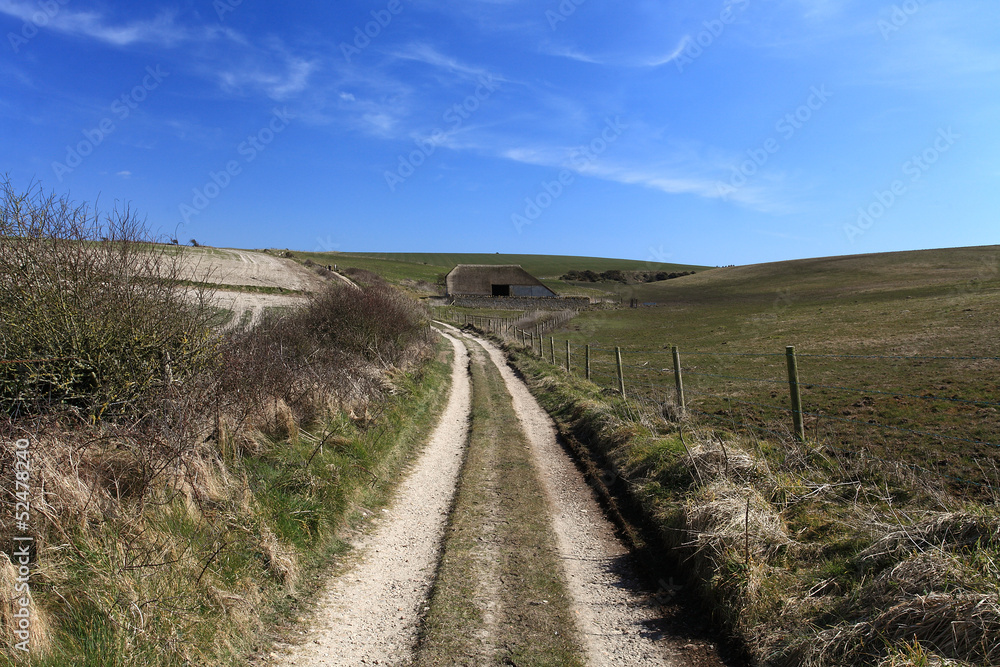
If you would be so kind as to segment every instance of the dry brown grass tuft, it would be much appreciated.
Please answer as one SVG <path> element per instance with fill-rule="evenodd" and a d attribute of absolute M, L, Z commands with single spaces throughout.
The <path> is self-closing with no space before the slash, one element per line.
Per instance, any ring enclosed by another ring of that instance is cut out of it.
<path fill-rule="evenodd" d="M 898 600 L 930 593 L 944 593 L 967 590 L 975 587 L 976 573 L 960 560 L 946 553 L 931 552 L 914 554 L 891 568 L 887 568 L 876 577 L 872 585 L 866 589 L 865 599 L 873 608 L 877 605 L 882 606 L 889 600 Z"/>
<path fill-rule="evenodd" d="M 696 469 L 697 476 L 704 480 L 713 480 L 719 477 L 734 480 L 749 481 L 760 474 L 760 465 L 755 458 L 743 450 L 734 442 L 726 443 L 715 440 L 705 440 L 690 449 L 690 458 L 688 464 Z"/>
<path fill-rule="evenodd" d="M 914 642 L 892 647 L 888 655 L 878 663 L 877 667 L 973 667 L 969 662 L 947 659 L 927 649 L 918 642 Z"/>
<path fill-rule="evenodd" d="M 700 494 L 689 502 L 685 514 L 686 527 L 689 534 L 688 547 L 692 548 L 696 557 L 709 559 L 715 561 L 727 556 L 736 556 L 746 561 L 767 562 L 791 542 L 780 518 L 768 502 L 752 487 L 737 487 L 726 481 L 716 481 L 702 490 Z"/>
<path fill-rule="evenodd" d="M 930 648 L 941 657 L 957 660 L 973 660 L 976 664 L 993 665 L 1000 661 L 1000 603 L 995 594 L 960 593 L 956 594 L 933 593 L 905 599 L 883 611 L 876 613 L 872 619 L 853 624 L 843 624 L 822 632 L 811 643 L 813 649 L 801 664 L 819 666 L 852 664 L 883 655 L 890 644 L 913 641 Z"/>
<path fill-rule="evenodd" d="M 261 550 L 266 562 L 265 564 L 268 570 L 289 592 L 293 591 L 298 580 L 299 574 L 298 564 L 294 551 L 281 543 L 270 529 L 266 525 L 261 528 L 259 541 Z"/>
<path fill-rule="evenodd" d="M 876 564 L 897 561 L 914 551 L 954 550 L 967 547 L 974 547 L 1000 544 L 1000 518 L 993 516 L 985 516 L 962 512 L 936 513 L 909 527 L 902 527 L 887 534 L 861 553 L 861 560 Z"/>

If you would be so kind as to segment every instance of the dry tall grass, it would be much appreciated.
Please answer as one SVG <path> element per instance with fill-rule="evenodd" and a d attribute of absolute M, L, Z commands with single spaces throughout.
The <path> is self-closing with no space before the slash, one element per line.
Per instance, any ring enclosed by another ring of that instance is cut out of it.
<path fill-rule="evenodd" d="M 344 469 L 299 453 L 301 429 L 335 418 L 367 428 L 398 373 L 423 358 L 429 339 L 426 313 L 384 284 L 356 288 L 332 284 L 299 312 L 265 316 L 258 325 L 213 331 L 207 293 L 196 299 L 178 286 L 173 255 L 151 240 L 128 208 L 101 220 L 96 212 L 35 190 L 18 194 L 5 182 L 0 209 L 0 359 L 32 362 L 0 365 L 0 470 L 12 470 L 18 438 L 31 441 L 32 535 L 35 540 L 31 575 L 34 665 L 63 665 L 84 658 L 115 665 L 212 664 L 238 656 L 263 629 L 262 615 L 270 604 L 295 590 L 301 572 L 300 558 L 316 540 L 356 479 L 368 479 L 366 470 Z M 9 557 L 0 555 L 0 653 L 13 657 L 11 568 Z M 0 481 L 0 523 L 5 533 L 14 526 L 14 479 L 6 474 Z M 335 422 L 314 449 L 356 446 L 353 440 L 340 438 Z M 267 488 L 251 486 L 254 477 L 270 479 Z"/>

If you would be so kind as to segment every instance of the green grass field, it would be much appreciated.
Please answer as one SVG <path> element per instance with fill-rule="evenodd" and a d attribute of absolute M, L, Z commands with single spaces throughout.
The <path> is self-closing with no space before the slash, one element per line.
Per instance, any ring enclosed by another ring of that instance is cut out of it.
<path fill-rule="evenodd" d="M 474 264 L 497 265 L 518 264 L 539 278 L 557 278 L 570 270 L 584 270 L 588 269 L 598 272 L 614 269 L 641 271 L 702 271 L 711 267 L 690 265 L 668 264 L 635 260 L 570 256 L 509 254 L 443 253 L 344 253 L 345 257 L 356 258 L 375 259 L 441 267 L 447 272 L 459 264 Z"/>
<path fill-rule="evenodd" d="M 673 398 L 673 372 L 667 345 L 679 345 L 690 404 L 709 419 L 726 423 L 737 421 L 761 430 L 785 431 L 790 423 L 785 346 L 796 346 L 808 435 L 852 453 L 860 447 L 887 460 L 900 461 L 937 473 L 964 493 L 978 483 L 997 482 L 1000 459 L 1000 399 L 996 380 L 1000 365 L 1000 246 L 796 261 L 719 270 L 633 289 L 638 299 L 661 305 L 636 309 L 584 312 L 557 336 L 606 348 L 625 347 L 626 376 L 635 393 L 661 401 Z M 608 384 L 615 373 L 610 352 L 595 351 L 595 374 Z"/>
<path fill-rule="evenodd" d="M 446 274 L 459 264 L 519 264 L 561 294 L 597 296 L 606 293 L 592 284 L 569 284 L 557 279 L 571 269 L 601 272 L 612 269 L 642 271 L 703 271 L 711 267 L 688 265 L 654 263 L 635 260 L 565 256 L 492 254 L 404 253 L 325 253 L 295 252 L 293 256 L 301 261 L 308 259 L 320 265 L 336 265 L 340 268 L 354 267 L 371 271 L 394 283 L 408 285 L 421 282 L 433 285 L 441 281 Z"/>
<path fill-rule="evenodd" d="M 1000 482 L 1000 396 L 996 379 L 1000 371 L 1000 246 L 993 246 L 813 259 L 717 269 L 664 282 L 631 286 L 600 283 L 624 299 L 635 298 L 648 307 L 584 311 L 555 335 L 559 355 L 567 338 L 573 343 L 576 364 L 582 363 L 581 346 L 592 344 L 594 379 L 610 387 L 616 383 L 612 348 L 623 347 L 626 381 L 633 396 L 666 403 L 675 397 L 670 344 L 680 348 L 689 405 L 706 420 L 724 425 L 740 423 L 764 436 L 786 435 L 792 426 L 784 347 L 792 344 L 797 350 L 808 436 L 850 453 L 862 449 L 886 460 L 903 462 L 946 480 L 956 493 L 976 492 L 977 484 Z"/>
<path fill-rule="evenodd" d="M 373 270 L 396 284 L 436 283 L 456 263 L 519 263 L 561 293 L 637 300 L 643 307 L 584 311 L 556 334 L 561 352 L 566 338 L 577 349 L 592 344 L 595 380 L 614 385 L 613 347 L 622 346 L 630 393 L 662 403 L 674 399 L 670 344 L 681 349 L 689 405 L 707 421 L 731 424 L 738 421 L 764 435 L 787 434 L 791 424 L 784 352 L 788 344 L 797 349 L 808 435 L 852 453 L 862 446 L 870 454 L 930 471 L 964 495 L 981 483 L 1000 480 L 1000 398 L 996 381 L 1000 365 L 1000 245 L 823 258 L 714 269 L 681 265 L 660 266 L 665 270 L 696 270 L 697 274 L 662 282 L 636 285 L 613 283 L 568 283 L 550 278 L 571 269 L 650 269 L 639 261 L 554 256 L 360 253 L 296 254 L 296 258 Z"/>

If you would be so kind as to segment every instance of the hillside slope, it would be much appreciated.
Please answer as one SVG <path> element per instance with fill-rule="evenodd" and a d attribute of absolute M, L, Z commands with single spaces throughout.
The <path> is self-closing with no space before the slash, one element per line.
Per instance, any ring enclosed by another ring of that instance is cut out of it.
<path fill-rule="evenodd" d="M 633 287 L 636 296 L 651 301 L 692 304 L 725 301 L 771 301 L 776 293 L 792 289 L 799 298 L 818 301 L 852 298 L 891 298 L 934 294 L 954 289 L 955 285 L 972 284 L 981 286 L 1000 283 L 1000 246 L 977 247 L 898 252 L 818 258 L 723 268 L 670 281 Z"/>
<path fill-rule="evenodd" d="M 518 264 L 536 276 L 543 278 L 557 278 L 571 270 L 592 270 L 598 272 L 614 269 L 640 271 L 701 271 L 711 267 L 646 261 L 597 257 L 518 254 L 456 253 L 344 253 L 345 260 L 358 258 L 375 259 L 439 267 L 449 271 L 459 264 L 474 264 L 497 265 Z"/>

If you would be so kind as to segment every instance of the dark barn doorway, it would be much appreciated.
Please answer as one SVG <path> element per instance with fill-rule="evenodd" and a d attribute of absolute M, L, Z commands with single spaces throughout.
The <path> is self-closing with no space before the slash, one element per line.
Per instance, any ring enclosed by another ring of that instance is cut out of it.
<path fill-rule="evenodd" d="M 507 297 L 511 296 L 511 289 L 510 285 L 504 285 L 492 284 L 492 296 L 496 297 L 499 296 L 503 296 Z"/>

